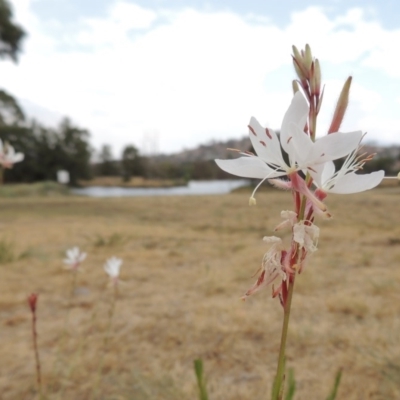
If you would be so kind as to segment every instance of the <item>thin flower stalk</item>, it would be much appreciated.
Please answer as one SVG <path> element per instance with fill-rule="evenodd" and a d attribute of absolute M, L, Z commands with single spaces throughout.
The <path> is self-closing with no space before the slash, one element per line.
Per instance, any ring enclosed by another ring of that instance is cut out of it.
<path fill-rule="evenodd" d="M 288 330 L 290 317 L 291 307 L 294 289 L 295 279 L 295 275 L 291 275 L 289 278 L 289 283 L 287 291 L 287 296 L 286 303 L 283 308 L 284 314 L 281 335 L 280 348 L 279 352 L 277 369 L 275 378 L 273 386 L 273 391 L 272 400 L 281 400 L 283 396 L 284 390 L 285 359 Z"/>
<path fill-rule="evenodd" d="M 82 271 L 81 264 L 86 258 L 87 254 L 75 246 L 67 250 L 65 258 L 62 260 L 65 265 L 63 268 L 70 271 L 70 283 L 68 291 L 66 305 L 67 309 L 65 313 L 63 325 L 63 331 L 60 339 L 57 345 L 56 351 L 56 355 L 53 367 L 57 374 L 62 373 L 68 373 L 63 364 L 62 359 L 62 354 L 66 346 L 68 337 L 68 328 L 71 311 L 73 304 L 77 286 L 77 273 Z"/>
<path fill-rule="evenodd" d="M 95 399 L 97 395 L 101 378 L 102 369 L 104 364 L 105 356 L 108 350 L 108 346 L 109 340 L 111 336 L 111 329 L 118 297 L 118 279 L 121 265 L 123 261 L 120 258 L 112 257 L 105 262 L 104 268 L 105 272 L 109 275 L 112 285 L 113 289 L 113 295 L 111 299 L 110 306 L 108 312 L 108 318 L 107 325 L 103 341 L 102 355 L 99 363 L 97 369 L 96 374 L 95 383 L 92 389 L 90 399 Z"/>
<path fill-rule="evenodd" d="M 288 275 L 288 286 L 286 282 L 282 282 L 283 285 L 287 286 L 287 291 L 282 300 L 281 303 L 283 307 L 283 320 L 282 325 L 280 346 L 276 374 L 273 385 L 272 400 L 280 400 L 283 398 L 284 390 L 285 370 L 286 348 L 290 316 L 296 275 L 296 270 L 299 264 L 301 265 L 300 258 L 300 246 L 295 244 L 294 249 L 295 249 L 293 257 L 291 257 L 291 266 L 294 273 Z M 304 210 L 302 205 L 306 203 L 306 198 L 303 196 L 301 209 Z M 301 221 L 304 217 L 304 212 L 299 214 L 299 218 Z"/>
<path fill-rule="evenodd" d="M 84 330 L 79 341 L 77 349 L 75 352 L 74 356 L 70 358 L 69 365 L 66 367 L 63 379 L 63 384 L 61 388 L 60 394 L 60 398 L 62 399 L 67 386 L 67 384 L 70 378 L 79 367 L 82 355 L 82 352 L 85 348 L 87 344 L 92 338 L 93 331 L 96 329 L 95 325 L 98 319 L 98 314 L 100 306 L 100 302 L 96 301 L 94 307 L 87 324 L 87 329 Z M 108 284 L 106 284 L 102 287 L 101 292 L 106 291 Z"/>
<path fill-rule="evenodd" d="M 28 304 L 30 308 L 32 316 L 32 335 L 34 351 L 35 358 L 36 372 L 36 377 L 39 395 L 41 400 L 43 397 L 43 393 L 41 373 L 41 365 L 40 361 L 38 345 L 37 324 L 37 312 L 36 314 L 37 307 L 38 293 L 32 293 L 28 298 Z"/>

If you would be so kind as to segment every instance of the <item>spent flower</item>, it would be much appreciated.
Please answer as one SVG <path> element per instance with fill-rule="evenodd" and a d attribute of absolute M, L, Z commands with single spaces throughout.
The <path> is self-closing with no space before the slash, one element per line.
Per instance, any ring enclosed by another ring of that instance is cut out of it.
<path fill-rule="evenodd" d="M 280 276 L 282 280 L 286 280 L 286 274 L 283 267 L 282 262 L 284 257 L 286 253 L 283 248 L 283 244 L 281 238 L 274 236 L 269 237 L 264 237 L 263 240 L 267 243 L 272 244 L 269 250 L 265 254 L 262 261 L 261 266 L 259 269 L 260 274 L 257 279 L 253 286 L 242 296 L 242 300 L 246 300 L 246 298 L 272 283 L 274 280 Z"/>
<path fill-rule="evenodd" d="M 317 250 L 317 245 L 319 237 L 319 233 L 320 231 L 318 227 L 312 223 L 305 221 L 301 221 L 293 226 L 293 238 L 294 242 L 298 243 L 300 247 L 308 252 L 312 253 Z"/>

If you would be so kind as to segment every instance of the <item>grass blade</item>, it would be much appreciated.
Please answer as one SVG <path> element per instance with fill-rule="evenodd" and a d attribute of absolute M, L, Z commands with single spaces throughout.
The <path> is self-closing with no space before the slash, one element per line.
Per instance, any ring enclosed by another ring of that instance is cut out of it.
<path fill-rule="evenodd" d="M 294 375 L 294 371 L 293 369 L 289 369 L 288 376 L 287 389 L 287 393 L 285 397 L 285 400 L 293 400 L 296 388 L 296 384 Z"/>
<path fill-rule="evenodd" d="M 326 400 L 335 400 L 337 395 L 338 388 L 340 384 L 342 374 L 342 370 L 340 369 L 339 369 L 336 375 L 335 379 L 334 386 L 330 394 L 327 398 Z"/>
<path fill-rule="evenodd" d="M 198 385 L 199 389 L 199 400 L 209 400 L 204 379 L 203 361 L 201 359 L 198 359 L 194 360 L 194 367 Z"/>

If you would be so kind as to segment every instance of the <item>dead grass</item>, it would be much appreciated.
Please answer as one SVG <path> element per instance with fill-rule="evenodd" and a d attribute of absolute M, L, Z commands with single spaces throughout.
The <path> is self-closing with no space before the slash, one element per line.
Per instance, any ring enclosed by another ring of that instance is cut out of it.
<path fill-rule="evenodd" d="M 212 400 L 241 400 L 269 398 L 279 347 L 282 311 L 278 302 L 271 299 L 267 290 L 242 303 L 239 298 L 252 283 L 254 274 L 266 249 L 261 236 L 272 234 L 281 210 L 291 208 L 290 197 L 285 192 L 271 191 L 259 195 L 257 207 L 248 208 L 248 194 L 240 193 L 222 196 L 132 198 L 116 199 L 52 198 L 1 199 L 0 238 L 11 246 L 13 257 L 1 264 L 0 297 L 0 391 L 2 400 L 37 399 L 27 297 L 32 292 L 39 292 L 38 323 L 40 351 L 47 399 L 89 399 L 96 377 L 96 371 L 102 359 L 102 376 L 98 399 L 161 400 L 197 399 L 192 360 L 201 357 L 204 361 L 210 396 Z M 400 240 L 399 188 L 385 188 L 358 195 L 328 197 L 328 204 L 334 216 L 333 221 L 319 221 L 321 232 L 319 248 L 297 281 L 289 336 L 287 365 L 294 368 L 298 385 L 297 400 L 325 399 L 339 367 L 344 371 L 338 399 L 400 399 Z M 107 285 L 102 266 L 105 260 L 114 255 L 124 259 L 121 284 L 108 353 L 102 350 L 112 292 Z M 65 249 L 77 244 L 89 254 L 78 277 L 77 287 L 72 304 L 68 305 L 69 274 L 61 268 Z M 68 312 L 70 322 L 64 335 L 64 322 Z"/>

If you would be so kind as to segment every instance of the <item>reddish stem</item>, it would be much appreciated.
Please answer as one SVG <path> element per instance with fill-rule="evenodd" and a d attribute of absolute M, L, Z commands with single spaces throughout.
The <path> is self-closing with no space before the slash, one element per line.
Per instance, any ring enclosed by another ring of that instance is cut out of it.
<path fill-rule="evenodd" d="M 36 370 L 38 390 L 41 398 L 43 398 L 42 390 L 41 369 L 37 339 L 38 335 L 37 334 L 36 324 L 37 320 L 36 312 L 37 294 L 33 294 L 28 298 L 28 302 L 32 313 L 32 331 L 33 343 L 35 358 Z"/>

